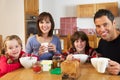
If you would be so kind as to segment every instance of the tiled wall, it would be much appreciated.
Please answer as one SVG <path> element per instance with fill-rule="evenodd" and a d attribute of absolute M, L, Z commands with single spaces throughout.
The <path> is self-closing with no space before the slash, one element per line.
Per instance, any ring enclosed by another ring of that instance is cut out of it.
<path fill-rule="evenodd" d="M 75 17 L 61 17 L 60 20 L 60 35 L 66 35 L 70 34 L 70 35 L 74 33 L 77 29 L 77 18 Z"/>
<path fill-rule="evenodd" d="M 76 17 L 61 17 L 60 20 L 60 29 L 59 34 L 62 35 L 68 35 L 68 34 L 72 35 L 76 30 L 80 31 L 80 30 L 85 32 L 87 34 L 95 34 L 95 29 L 89 28 L 88 29 L 78 28 L 77 24 L 78 22 Z"/>

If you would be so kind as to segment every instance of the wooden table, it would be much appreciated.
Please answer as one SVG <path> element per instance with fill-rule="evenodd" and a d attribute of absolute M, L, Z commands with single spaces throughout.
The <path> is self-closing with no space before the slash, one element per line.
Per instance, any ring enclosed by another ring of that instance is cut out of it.
<path fill-rule="evenodd" d="M 22 68 L 20 69 L 19 69 L 15 71 L 11 72 L 7 74 L 1 78 L 0 79 L 1 80 L 62 80 L 61 77 L 61 75 L 55 75 L 51 74 L 48 72 L 42 72 L 38 74 L 33 72 L 32 69 L 26 69 Z M 81 70 L 81 75 L 78 80 L 120 80 L 120 76 L 106 74 L 102 74 L 97 72 L 93 67 L 91 64 L 84 64 L 80 66 Z"/>

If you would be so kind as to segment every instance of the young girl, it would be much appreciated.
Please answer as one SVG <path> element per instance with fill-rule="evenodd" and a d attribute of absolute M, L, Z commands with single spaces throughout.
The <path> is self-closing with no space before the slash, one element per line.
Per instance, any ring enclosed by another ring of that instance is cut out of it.
<path fill-rule="evenodd" d="M 89 42 L 88 37 L 83 31 L 77 31 L 71 36 L 71 40 L 72 48 L 70 48 L 69 52 L 68 50 L 68 55 L 66 59 L 70 60 L 73 59 L 73 54 L 87 54 L 89 56 L 88 60 L 89 62 L 90 58 L 95 57 L 97 57 L 97 54 L 95 50 L 89 46 Z"/>
<path fill-rule="evenodd" d="M 0 57 L 0 77 L 4 75 L 9 72 L 13 71 L 21 67 L 19 60 L 20 57 L 24 54 L 25 54 L 22 50 L 22 42 L 20 38 L 16 35 L 10 35 L 12 36 L 7 36 L 4 42 L 3 43 L 3 44 Z"/>

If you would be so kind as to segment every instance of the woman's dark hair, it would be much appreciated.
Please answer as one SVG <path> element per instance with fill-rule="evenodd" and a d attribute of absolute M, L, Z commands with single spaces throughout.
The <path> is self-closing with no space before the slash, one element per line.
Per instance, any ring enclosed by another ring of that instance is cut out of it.
<path fill-rule="evenodd" d="M 85 50 L 88 50 L 90 48 L 89 43 L 88 37 L 85 32 L 81 31 L 78 31 L 74 32 L 74 33 L 71 37 L 71 43 L 73 48 L 75 49 L 74 42 L 79 39 L 83 40 L 81 41 L 86 41 L 86 45 Z"/>
<path fill-rule="evenodd" d="M 103 16 L 107 16 L 110 21 L 113 22 L 114 18 L 114 16 L 111 11 L 110 11 L 106 9 L 100 9 L 95 13 L 94 20 L 95 23 L 95 19 L 98 18 L 99 18 Z"/>
<path fill-rule="evenodd" d="M 47 12 L 43 12 L 38 16 L 37 25 L 38 35 L 41 36 L 42 36 L 43 33 L 42 32 L 39 27 L 39 22 L 43 22 L 41 21 L 49 19 L 51 23 L 51 30 L 49 32 L 48 36 L 52 36 L 53 34 L 54 26 L 55 26 L 53 18 L 51 14 Z"/>

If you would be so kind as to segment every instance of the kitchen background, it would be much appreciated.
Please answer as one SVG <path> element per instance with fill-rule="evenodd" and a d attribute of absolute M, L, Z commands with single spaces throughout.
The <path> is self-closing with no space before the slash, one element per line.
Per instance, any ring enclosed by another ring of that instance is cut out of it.
<path fill-rule="evenodd" d="M 0 15 L 1 13 L 0 18 L 0 33 L 3 37 L 3 39 L 8 35 L 15 34 L 19 35 L 23 42 L 23 50 L 25 47 L 25 25 L 24 8 L 24 0 L 0 0 Z M 50 12 L 52 14 L 55 21 L 55 27 L 56 29 L 60 29 L 61 25 L 61 18 L 70 17 L 76 17 L 76 6 L 82 4 L 92 4 L 96 3 L 96 0 L 39 0 L 39 13 L 45 11 Z M 76 24 L 78 28 L 77 29 L 81 28 L 82 29 L 96 28 L 95 27 L 95 26 L 93 22 L 93 18 L 76 18 L 76 22 L 77 22 Z M 116 17 L 117 23 L 117 27 L 120 27 L 120 0 L 97 0 L 97 3 L 112 2 L 118 2 L 119 16 Z"/>

